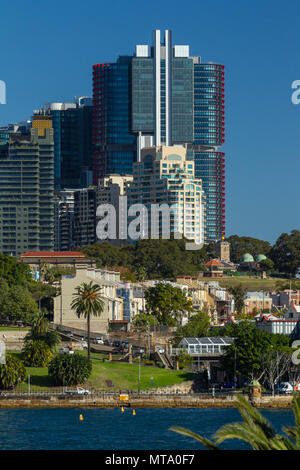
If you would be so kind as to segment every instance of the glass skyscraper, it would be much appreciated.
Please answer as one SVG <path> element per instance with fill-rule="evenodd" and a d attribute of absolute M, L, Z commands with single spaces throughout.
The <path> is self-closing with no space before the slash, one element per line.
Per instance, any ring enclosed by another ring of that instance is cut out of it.
<path fill-rule="evenodd" d="M 85 179 L 85 173 L 92 170 L 92 114 L 93 110 L 91 98 L 85 97 L 79 97 L 75 103 L 63 103 L 61 102 L 47 103 L 43 109 L 35 111 L 33 121 L 43 120 L 46 117 L 51 120 L 54 133 L 54 165 L 55 189 L 70 188 L 78 188 L 82 187 L 82 183 Z"/>
<path fill-rule="evenodd" d="M 191 56 L 187 45 L 172 45 L 172 32 L 166 29 L 162 42 L 160 30 L 155 30 L 153 46 L 137 45 L 134 56 L 119 57 L 116 63 L 93 65 L 93 132 L 94 154 L 93 160 L 94 184 L 101 177 L 113 173 L 125 174 L 132 173 L 133 162 L 140 161 L 141 150 L 146 147 L 165 145 L 182 145 L 186 147 L 188 154 L 195 162 L 195 178 L 201 178 L 206 196 L 206 216 L 205 241 L 217 240 L 225 235 L 225 154 L 220 149 L 224 142 L 224 65 L 202 62 L 200 56 Z"/>

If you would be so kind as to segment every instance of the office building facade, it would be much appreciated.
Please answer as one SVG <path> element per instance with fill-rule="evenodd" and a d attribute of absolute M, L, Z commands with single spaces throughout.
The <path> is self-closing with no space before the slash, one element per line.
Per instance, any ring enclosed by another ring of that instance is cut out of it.
<path fill-rule="evenodd" d="M 224 65 L 202 62 L 200 56 L 191 56 L 187 45 L 172 45 L 172 31 L 166 30 L 162 41 L 161 32 L 157 29 L 154 33 L 153 46 L 137 44 L 134 56 L 119 57 L 116 63 L 93 65 L 93 101 L 94 183 L 101 177 L 113 172 L 121 174 L 131 173 L 132 164 L 141 159 L 141 150 L 146 147 L 165 145 L 182 145 L 187 147 L 189 154 L 195 162 L 195 177 L 201 178 L 206 195 L 207 221 L 204 238 L 208 241 L 221 239 L 225 234 L 225 153 L 219 149 L 225 143 L 224 126 Z"/>
<path fill-rule="evenodd" d="M 55 189 L 73 189 L 86 187 L 86 183 L 91 181 L 90 174 L 92 170 L 92 113 L 93 111 L 91 98 L 85 97 L 80 97 L 73 103 L 54 102 L 45 104 L 43 108 L 34 112 L 33 121 L 33 125 L 38 126 L 41 121 L 51 119 L 54 132 L 54 157 Z"/>
<path fill-rule="evenodd" d="M 74 194 L 75 190 L 69 189 L 71 190 L 65 190 L 55 191 L 54 198 L 54 210 L 55 228 L 55 241 L 54 245 L 55 251 L 69 251 L 73 249 L 74 227 Z"/>

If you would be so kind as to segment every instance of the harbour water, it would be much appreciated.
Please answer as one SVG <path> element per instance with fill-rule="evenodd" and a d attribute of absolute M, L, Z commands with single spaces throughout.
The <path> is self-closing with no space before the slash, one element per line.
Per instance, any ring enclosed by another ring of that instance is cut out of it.
<path fill-rule="evenodd" d="M 135 416 L 132 409 L 128 408 L 122 413 L 121 409 L 67 408 L 19 408 L 15 409 L 0 409 L 0 450 L 95 450 L 99 449 L 112 450 L 190 450 L 203 449 L 199 443 L 187 437 L 180 435 L 169 430 L 170 426 L 179 425 L 188 428 L 198 433 L 210 438 L 219 427 L 227 423 L 242 421 L 239 412 L 234 408 L 183 408 L 177 409 L 163 408 L 147 409 L 143 408 L 135 409 Z M 284 425 L 294 425 L 294 417 L 291 409 L 263 409 L 262 413 L 273 425 L 278 433 Z M 245 443 L 235 440 L 230 440 L 221 445 L 225 449 L 250 449 Z M 81 414 L 84 420 L 79 420 Z"/>

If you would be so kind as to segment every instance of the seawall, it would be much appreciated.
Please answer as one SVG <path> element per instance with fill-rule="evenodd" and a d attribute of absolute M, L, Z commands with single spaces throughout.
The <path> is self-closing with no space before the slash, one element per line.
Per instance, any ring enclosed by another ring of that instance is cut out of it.
<path fill-rule="evenodd" d="M 120 401 L 120 397 L 116 395 L 87 396 L 77 397 L 56 396 L 52 395 L 48 396 L 40 396 L 29 396 L 17 397 L 13 396 L 1 397 L 0 402 L 0 408 L 22 408 L 26 407 L 30 408 L 53 407 L 83 407 L 114 408 L 124 406 L 129 406 L 132 408 L 157 408 L 161 407 L 178 408 L 212 408 L 210 407 L 222 408 L 235 407 L 237 403 L 237 398 L 233 395 L 212 398 L 208 396 L 186 395 L 150 395 L 146 396 L 142 395 L 129 396 L 129 403 Z M 254 401 L 255 406 L 261 408 L 284 408 L 292 406 L 292 396 L 281 396 L 275 397 L 269 396 L 265 396 Z"/>

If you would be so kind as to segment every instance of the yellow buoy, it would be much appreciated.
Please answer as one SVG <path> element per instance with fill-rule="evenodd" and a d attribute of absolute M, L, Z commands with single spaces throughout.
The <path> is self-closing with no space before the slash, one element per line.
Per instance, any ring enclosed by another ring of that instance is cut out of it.
<path fill-rule="evenodd" d="M 81 413 L 79 416 L 79 420 L 82 421 L 83 421 L 83 416 Z"/>
<path fill-rule="evenodd" d="M 122 405 L 121 411 L 124 412 L 124 407 Z"/>
<path fill-rule="evenodd" d="M 135 409 L 133 409 L 133 414 L 135 417 L 136 414 Z"/>

